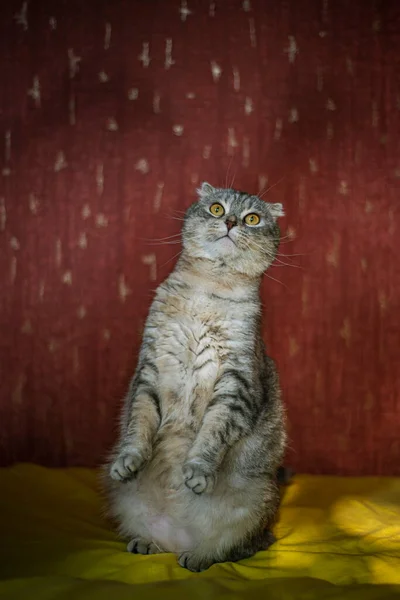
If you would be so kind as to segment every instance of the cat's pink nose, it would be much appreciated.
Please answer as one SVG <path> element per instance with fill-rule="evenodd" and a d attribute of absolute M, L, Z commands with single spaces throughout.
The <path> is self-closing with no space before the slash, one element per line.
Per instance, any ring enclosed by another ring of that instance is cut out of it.
<path fill-rule="evenodd" d="M 226 224 L 228 231 L 237 224 L 236 217 L 230 217 L 226 220 Z"/>

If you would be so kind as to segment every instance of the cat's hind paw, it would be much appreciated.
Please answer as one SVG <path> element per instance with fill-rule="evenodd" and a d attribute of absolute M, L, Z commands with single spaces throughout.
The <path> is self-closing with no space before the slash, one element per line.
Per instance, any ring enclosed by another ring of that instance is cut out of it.
<path fill-rule="evenodd" d="M 183 469 L 185 485 L 196 494 L 209 493 L 214 489 L 215 481 L 215 477 L 206 470 L 204 463 L 199 462 L 192 460 L 185 462 Z"/>
<path fill-rule="evenodd" d="M 117 481 L 125 481 L 135 476 L 142 465 L 143 465 L 144 461 L 142 454 L 136 449 L 123 449 L 111 466 L 110 473 L 111 478 Z"/>
<path fill-rule="evenodd" d="M 142 538 L 138 537 L 133 539 L 128 543 L 127 547 L 127 551 L 134 554 L 140 554 L 145 555 L 161 553 L 163 551 L 153 542 L 148 542 Z"/>
<path fill-rule="evenodd" d="M 193 552 L 187 551 L 180 554 L 178 558 L 178 562 L 180 566 L 193 572 L 200 572 L 205 570 L 209 568 L 215 561 L 208 559 L 210 558 L 200 556 Z"/>

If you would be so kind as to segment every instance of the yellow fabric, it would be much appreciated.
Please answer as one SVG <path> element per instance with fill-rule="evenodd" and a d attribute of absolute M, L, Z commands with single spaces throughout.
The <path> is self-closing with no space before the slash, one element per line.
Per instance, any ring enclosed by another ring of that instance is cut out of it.
<path fill-rule="evenodd" d="M 31 598 L 35 600 L 100 600 L 138 598 L 142 600 L 157 600 L 247 598 L 281 600 L 292 599 L 356 599 L 367 600 L 400 597 L 400 479 L 380 478 L 345 478 L 297 476 L 293 484 L 285 490 L 279 522 L 275 531 L 279 541 L 268 550 L 238 564 L 228 563 L 214 566 L 202 574 L 193 574 L 179 567 L 173 555 L 136 556 L 125 552 L 125 546 L 102 517 L 96 472 L 85 469 L 53 470 L 31 465 L 19 465 L 0 471 L 0 598 L 9 600 Z"/>

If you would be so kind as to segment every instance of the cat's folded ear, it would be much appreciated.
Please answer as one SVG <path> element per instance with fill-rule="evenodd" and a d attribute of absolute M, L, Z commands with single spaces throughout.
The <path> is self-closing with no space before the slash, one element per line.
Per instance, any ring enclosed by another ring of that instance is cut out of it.
<path fill-rule="evenodd" d="M 276 221 L 278 217 L 282 217 L 285 215 L 283 205 L 280 203 L 276 203 L 272 204 L 269 204 L 268 207 L 274 221 Z"/>
<path fill-rule="evenodd" d="M 211 195 L 215 192 L 215 188 L 208 183 L 207 182 L 203 182 L 200 187 L 200 188 L 197 189 L 197 192 L 200 198 L 203 198 Z"/>

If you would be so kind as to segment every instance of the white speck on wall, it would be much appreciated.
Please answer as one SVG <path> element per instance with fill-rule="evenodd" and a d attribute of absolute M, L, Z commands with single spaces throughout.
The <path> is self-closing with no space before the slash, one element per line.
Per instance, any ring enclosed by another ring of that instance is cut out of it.
<path fill-rule="evenodd" d="M 379 120 L 380 120 L 379 116 L 379 112 L 377 103 L 374 100 L 372 103 L 372 117 L 371 121 L 372 127 L 377 128 L 379 125 Z"/>
<path fill-rule="evenodd" d="M 296 238 L 297 234 L 297 233 L 294 227 L 292 226 L 288 226 L 286 233 L 289 239 L 292 240 Z"/>
<path fill-rule="evenodd" d="M 289 123 L 295 123 L 299 121 L 299 116 L 297 108 L 293 107 L 292 107 L 289 112 Z"/>
<path fill-rule="evenodd" d="M 322 19 L 325 24 L 328 20 L 328 6 L 329 0 L 323 0 L 322 5 Z"/>
<path fill-rule="evenodd" d="M 69 71 L 70 80 L 71 79 L 75 79 L 74 78 L 79 71 L 79 64 L 82 60 L 80 56 L 75 55 L 74 51 L 71 47 L 68 51 Z"/>
<path fill-rule="evenodd" d="M 172 58 L 172 48 L 173 46 L 171 37 L 166 39 L 165 48 L 165 57 L 164 66 L 166 70 L 169 70 L 171 66 L 172 66 L 176 63 L 175 62 Z"/>
<path fill-rule="evenodd" d="M 333 139 L 334 133 L 333 124 L 330 122 L 328 122 L 327 127 L 327 139 L 329 140 Z"/>
<path fill-rule="evenodd" d="M 91 215 L 91 211 L 90 206 L 86 203 L 83 207 L 81 213 L 81 215 L 84 220 L 88 219 Z"/>
<path fill-rule="evenodd" d="M 58 345 L 56 341 L 52 339 L 50 339 L 48 345 L 48 349 L 50 353 L 54 353 L 57 349 Z"/>
<path fill-rule="evenodd" d="M 400 178 L 400 167 L 397 167 L 394 171 L 394 175 L 396 178 Z"/>
<path fill-rule="evenodd" d="M 130 88 L 128 92 L 128 99 L 132 101 L 138 99 L 139 93 L 139 92 L 138 88 Z"/>
<path fill-rule="evenodd" d="M 82 249 L 86 249 L 88 244 L 87 236 L 85 232 L 82 232 L 79 236 L 78 242 L 78 246 Z"/>
<path fill-rule="evenodd" d="M 14 251 L 18 251 L 20 248 L 20 244 L 17 238 L 13 236 L 10 240 L 10 246 Z"/>
<path fill-rule="evenodd" d="M 73 349 L 73 353 L 72 357 L 73 361 L 73 371 L 76 375 L 79 371 L 80 367 L 79 348 L 75 346 Z"/>
<path fill-rule="evenodd" d="M 17 258 L 18 257 L 14 256 L 12 258 L 11 256 L 10 271 L 10 280 L 13 285 L 15 281 L 17 273 Z"/>
<path fill-rule="evenodd" d="M 321 67 L 317 67 L 317 90 L 320 92 L 322 92 L 324 84 L 324 81 L 323 70 Z"/>
<path fill-rule="evenodd" d="M 110 47 L 111 38 L 112 28 L 111 24 L 108 21 L 105 25 L 104 47 L 105 50 L 108 50 Z"/>
<path fill-rule="evenodd" d="M 64 169 L 68 166 L 65 155 L 63 151 L 60 151 L 57 155 L 54 166 L 54 170 L 55 172 L 59 172 Z"/>
<path fill-rule="evenodd" d="M 368 199 L 365 203 L 364 209 L 366 214 L 370 214 L 373 210 L 374 207 L 372 202 L 369 200 Z"/>
<path fill-rule="evenodd" d="M 75 125 L 76 123 L 76 108 L 75 97 L 74 93 L 71 93 L 69 100 L 69 122 L 71 126 Z"/>
<path fill-rule="evenodd" d="M 103 338 L 108 341 L 110 339 L 111 335 L 110 331 L 108 329 L 104 329 L 103 332 Z"/>
<path fill-rule="evenodd" d="M 229 156 L 234 154 L 234 149 L 238 147 L 238 143 L 235 132 L 234 128 L 228 128 L 228 152 Z"/>
<path fill-rule="evenodd" d="M 310 172 L 313 173 L 313 174 L 318 172 L 318 166 L 316 161 L 314 158 L 310 158 L 309 161 Z"/>
<path fill-rule="evenodd" d="M 82 305 L 78 308 L 77 313 L 79 319 L 84 319 L 87 313 L 86 309 L 84 305 Z"/>
<path fill-rule="evenodd" d="M 104 167 L 102 163 L 101 163 L 97 165 L 96 170 L 96 187 L 98 196 L 102 196 L 104 189 Z"/>
<path fill-rule="evenodd" d="M 377 18 L 373 21 L 372 26 L 372 30 L 374 33 L 378 33 L 381 29 L 381 20 L 378 18 Z"/>
<path fill-rule="evenodd" d="M 107 73 L 103 70 L 99 72 L 98 77 L 99 81 L 102 83 L 106 83 L 109 81 L 109 77 Z"/>
<path fill-rule="evenodd" d="M 199 176 L 198 173 L 192 173 L 191 176 L 190 180 L 192 185 L 196 185 L 197 184 L 199 180 Z"/>
<path fill-rule="evenodd" d="M 210 64 L 211 66 L 211 71 L 214 82 L 218 82 L 220 78 L 222 73 L 222 69 L 217 62 L 213 60 Z"/>
<path fill-rule="evenodd" d="M 326 109 L 330 111 L 335 111 L 336 109 L 336 105 L 332 98 L 328 98 L 326 105 Z"/>
<path fill-rule="evenodd" d="M 184 126 L 181 124 L 175 124 L 173 127 L 173 131 L 174 135 L 178 136 L 179 137 L 183 135 L 184 130 Z"/>
<path fill-rule="evenodd" d="M 321 38 L 325 38 L 327 36 L 327 32 L 323 30 L 319 31 L 319 37 Z"/>
<path fill-rule="evenodd" d="M 186 0 L 182 0 L 181 3 L 179 11 L 181 16 L 181 20 L 184 22 L 185 22 L 188 16 L 192 14 L 192 11 L 188 8 L 188 4 Z"/>
<path fill-rule="evenodd" d="M 253 102 L 251 98 L 250 97 L 246 97 L 245 100 L 244 109 L 245 115 L 249 116 L 254 110 Z"/>
<path fill-rule="evenodd" d="M 10 176 L 11 172 L 11 169 L 8 167 L 4 167 L 2 170 L 2 174 L 5 178 L 6 177 Z"/>
<path fill-rule="evenodd" d="M 142 64 L 143 68 L 148 68 L 151 62 L 150 54 L 149 49 L 149 43 L 147 42 L 143 42 L 142 46 L 142 50 L 139 56 L 138 55 L 138 59 Z"/>
<path fill-rule="evenodd" d="M 147 159 L 143 158 L 142 158 L 138 160 L 135 165 L 135 169 L 143 174 L 147 174 L 150 170 L 150 167 L 148 162 Z"/>
<path fill-rule="evenodd" d="M 209 6 L 209 16 L 211 17 L 215 17 L 216 2 L 212 0 L 211 0 Z"/>
<path fill-rule="evenodd" d="M 70 286 L 72 285 L 72 274 L 70 270 L 64 272 L 62 279 L 62 282 L 67 285 Z"/>
<path fill-rule="evenodd" d="M 349 192 L 348 185 L 347 181 L 343 180 L 341 180 L 339 184 L 338 192 L 342 195 L 348 195 Z"/>
<path fill-rule="evenodd" d="M 251 10 L 251 4 L 250 0 L 243 0 L 242 5 L 243 10 L 246 12 L 250 12 Z"/>
<path fill-rule="evenodd" d="M 14 19 L 15 19 L 17 24 L 22 26 L 23 30 L 27 31 L 28 29 L 28 1 L 24 1 L 21 8 L 16 14 L 15 12 Z"/>
<path fill-rule="evenodd" d="M 157 267 L 156 256 L 153 252 L 153 254 L 143 255 L 142 258 L 142 262 L 150 267 L 150 280 L 152 281 L 156 281 L 157 277 Z"/>
<path fill-rule="evenodd" d="M 153 112 L 156 114 L 160 114 L 161 112 L 160 103 L 161 97 L 159 93 L 157 92 L 155 92 L 153 98 Z"/>
<path fill-rule="evenodd" d="M 110 131 L 114 131 L 112 132 L 118 131 L 119 127 L 117 122 L 115 118 L 114 117 L 110 117 L 107 121 L 107 129 Z"/>
<path fill-rule="evenodd" d="M 257 46 L 257 39 L 256 34 L 255 21 L 253 17 L 249 18 L 249 27 L 250 43 L 252 48 L 256 48 Z"/>
<path fill-rule="evenodd" d="M 21 333 L 28 335 L 30 335 L 34 332 L 33 331 L 32 325 L 30 319 L 26 319 L 23 324 L 21 328 Z"/>
<path fill-rule="evenodd" d="M 45 290 L 45 284 L 42 280 L 39 285 L 39 297 L 40 301 L 43 301 Z"/>
<path fill-rule="evenodd" d="M 234 89 L 236 92 L 240 91 L 240 75 L 239 71 L 237 67 L 233 67 L 233 85 Z"/>
<path fill-rule="evenodd" d="M 55 17 L 51 16 L 49 19 L 49 25 L 51 30 L 53 30 L 53 31 L 57 29 L 57 21 Z"/>
<path fill-rule="evenodd" d="M 258 184 L 259 190 L 258 194 L 263 193 L 263 192 L 266 188 L 268 183 L 268 176 L 263 174 L 260 174 L 258 177 Z"/>
<path fill-rule="evenodd" d="M 4 197 L 0 197 L 0 231 L 4 231 L 6 227 L 7 218 L 7 214 L 5 205 L 5 201 Z"/>
<path fill-rule="evenodd" d="M 59 237 L 56 241 L 55 248 L 55 262 L 57 267 L 60 267 L 62 262 L 62 243 L 60 238 Z"/>
<path fill-rule="evenodd" d="M 158 182 L 156 187 L 156 191 L 153 204 L 154 212 L 158 212 L 160 208 L 163 196 L 164 186 L 164 182 Z"/>
<path fill-rule="evenodd" d="M 212 146 L 210 145 L 205 145 L 203 149 L 202 157 L 207 160 L 208 159 L 210 158 L 211 154 Z"/>
<path fill-rule="evenodd" d="M 250 141 L 248 137 L 244 135 L 243 139 L 242 154 L 242 165 L 244 168 L 248 168 L 250 164 Z"/>
<path fill-rule="evenodd" d="M 299 51 L 296 40 L 294 36 L 288 36 L 289 43 L 285 51 L 288 55 L 289 63 L 293 64 Z"/>
<path fill-rule="evenodd" d="M 102 213 L 98 213 L 95 218 L 95 224 L 97 228 L 104 228 L 108 226 L 108 220 L 106 216 Z"/>
<path fill-rule="evenodd" d="M 11 157 L 11 131 L 9 130 L 8 129 L 5 133 L 5 159 L 8 163 Z"/>
<path fill-rule="evenodd" d="M 197 95 L 193 92 L 190 92 L 186 93 L 186 98 L 189 99 L 194 99 L 196 96 Z"/>
<path fill-rule="evenodd" d="M 119 278 L 118 285 L 119 297 L 122 303 L 124 303 L 127 297 L 127 296 L 131 294 L 131 290 L 129 288 L 126 283 L 124 274 L 121 274 Z"/>
<path fill-rule="evenodd" d="M 41 104 L 41 93 L 39 77 L 34 75 L 33 82 L 32 88 L 28 89 L 27 95 L 31 97 L 33 100 L 36 108 L 40 108 Z"/>
<path fill-rule="evenodd" d="M 346 69 L 348 74 L 352 76 L 354 73 L 354 67 L 352 59 L 349 57 L 347 57 L 346 60 Z"/>
<path fill-rule="evenodd" d="M 281 118 L 277 118 L 275 123 L 275 127 L 274 136 L 275 141 L 279 141 L 281 137 L 282 134 L 283 122 Z"/>

